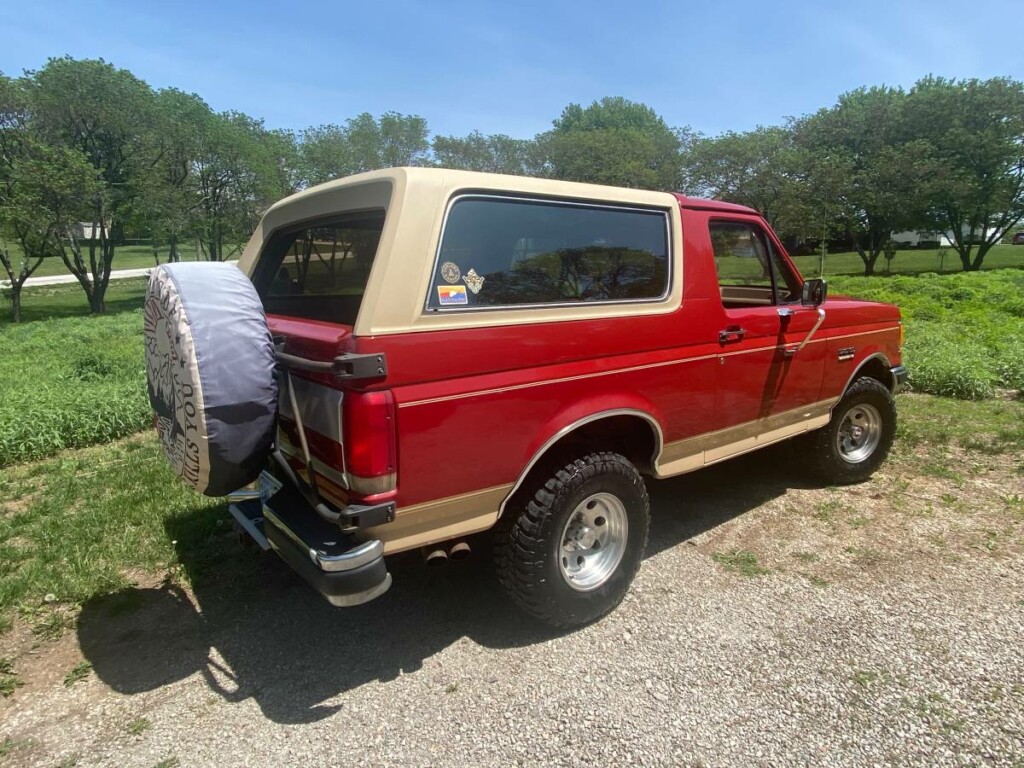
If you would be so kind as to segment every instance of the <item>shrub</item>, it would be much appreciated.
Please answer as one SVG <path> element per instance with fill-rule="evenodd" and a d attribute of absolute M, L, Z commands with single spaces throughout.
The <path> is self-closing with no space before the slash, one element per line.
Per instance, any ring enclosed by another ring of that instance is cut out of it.
<path fill-rule="evenodd" d="M 146 395 L 142 348 L 142 313 L 134 311 L 109 316 L 93 317 L 87 316 L 3 326 L 0 334 L 0 466 L 47 455 L 64 449 L 108 441 L 139 431 L 149 423 L 150 411 Z"/>
<path fill-rule="evenodd" d="M 910 384 L 917 391 L 966 399 L 990 398 L 996 387 L 1023 389 L 1024 382 L 1024 271 L 996 270 L 988 272 L 967 273 L 939 276 L 931 272 L 915 277 L 836 278 L 832 282 L 833 291 L 867 299 L 899 304 L 903 313 L 907 336 L 904 361 L 910 373 Z"/>

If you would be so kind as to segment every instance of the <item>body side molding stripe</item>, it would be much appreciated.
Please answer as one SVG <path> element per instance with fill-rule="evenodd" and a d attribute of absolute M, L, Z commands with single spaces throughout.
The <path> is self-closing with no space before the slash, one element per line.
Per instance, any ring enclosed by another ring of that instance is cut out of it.
<path fill-rule="evenodd" d="M 749 354 L 774 349 L 784 349 L 792 345 L 774 344 L 756 348 L 702 355 L 597 372 L 549 379 L 488 389 L 477 390 L 453 395 L 447 395 L 399 403 L 399 409 L 486 395 L 497 394 L 517 390 L 625 373 L 697 362 L 710 359 Z M 857 333 L 811 339 L 809 345 L 835 340 L 895 331 L 897 327 L 893 327 Z"/>

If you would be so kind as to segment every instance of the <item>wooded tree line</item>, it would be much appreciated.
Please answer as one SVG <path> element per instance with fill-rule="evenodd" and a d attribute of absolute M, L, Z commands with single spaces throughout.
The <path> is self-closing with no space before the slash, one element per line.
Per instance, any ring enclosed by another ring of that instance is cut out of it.
<path fill-rule="evenodd" d="M 118 247 L 133 237 L 150 239 L 157 259 L 178 260 L 183 245 L 197 243 L 205 259 L 221 260 L 248 237 L 265 208 L 288 193 L 341 176 L 388 166 L 427 165 L 687 192 L 745 204 L 760 210 L 783 236 L 811 241 L 841 236 L 855 246 L 869 275 L 895 232 L 911 229 L 950 232 L 964 270 L 979 269 L 988 250 L 1024 217 L 1024 84 L 1003 77 L 984 81 L 925 78 L 908 91 L 886 87 L 864 88 L 842 95 L 834 106 L 777 126 L 710 137 L 668 125 L 651 107 L 621 98 L 605 98 L 586 107 L 570 103 L 547 132 L 525 140 L 502 135 L 431 136 L 425 118 L 392 112 L 376 117 L 364 112 L 339 124 L 327 124 L 296 132 L 267 129 L 261 120 L 236 112 L 214 112 L 200 97 L 174 89 L 155 90 L 129 72 L 102 61 L 64 58 L 16 78 L 0 75 L 0 251 L 16 315 L 23 284 L 45 258 L 60 258 L 80 283 L 94 312 L 104 312 L 104 297 Z"/>

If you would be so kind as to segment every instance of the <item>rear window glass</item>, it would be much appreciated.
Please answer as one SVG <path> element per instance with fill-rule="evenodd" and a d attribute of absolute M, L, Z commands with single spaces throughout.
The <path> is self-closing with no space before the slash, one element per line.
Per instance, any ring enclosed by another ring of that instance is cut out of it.
<path fill-rule="evenodd" d="M 380 239 L 385 217 L 384 210 L 349 214 L 275 233 L 262 252 L 253 279 L 268 313 L 354 325 Z"/>
<path fill-rule="evenodd" d="M 449 211 L 427 303 L 430 310 L 657 299 L 667 295 L 669 265 L 668 220 L 664 211 L 541 201 L 468 196 L 458 199 Z"/>

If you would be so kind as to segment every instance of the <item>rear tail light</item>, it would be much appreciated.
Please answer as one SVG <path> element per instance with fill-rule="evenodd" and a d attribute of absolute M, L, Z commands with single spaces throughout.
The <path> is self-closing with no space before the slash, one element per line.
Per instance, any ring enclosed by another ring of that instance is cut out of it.
<path fill-rule="evenodd" d="M 396 486 L 396 449 L 395 404 L 390 390 L 369 392 L 345 391 L 342 407 L 343 440 L 345 460 L 345 470 L 350 490 L 358 495 L 369 496 L 394 490 Z"/>

